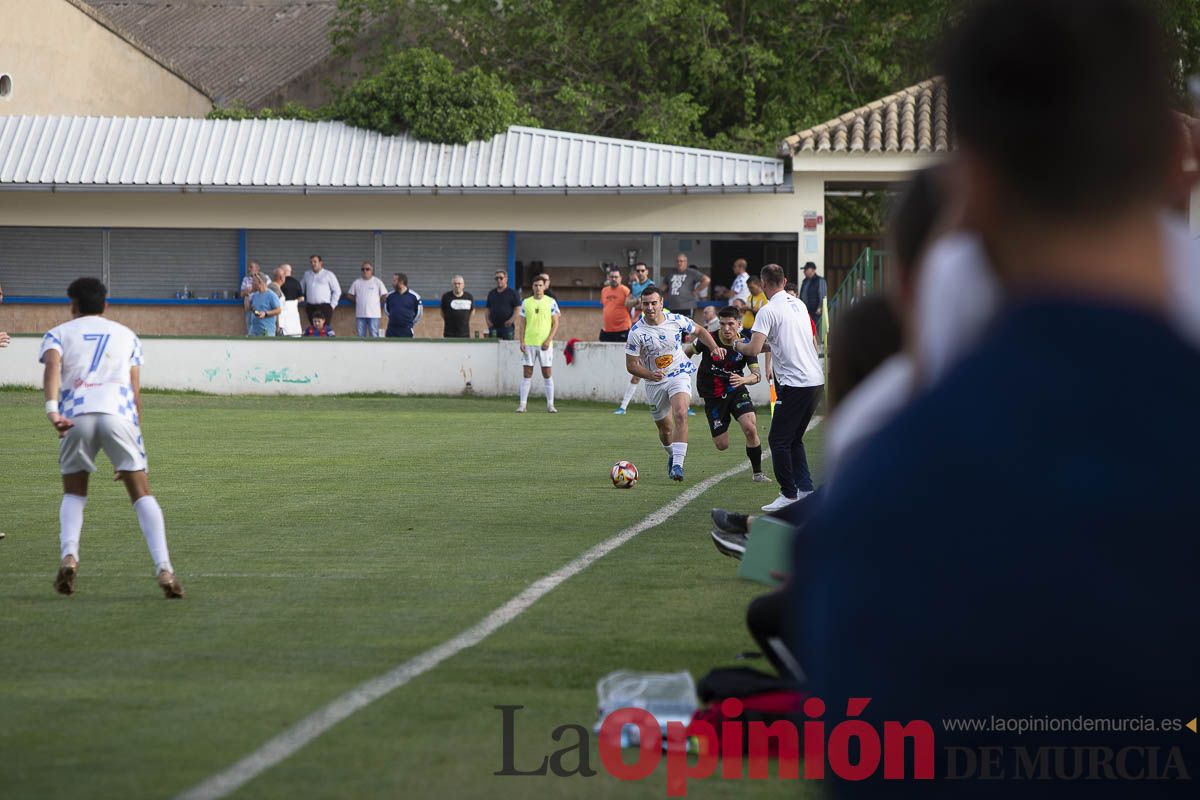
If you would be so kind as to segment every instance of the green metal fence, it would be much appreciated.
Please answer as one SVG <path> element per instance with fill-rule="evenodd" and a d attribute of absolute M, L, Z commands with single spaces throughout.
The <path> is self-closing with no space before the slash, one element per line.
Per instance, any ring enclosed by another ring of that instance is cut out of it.
<path fill-rule="evenodd" d="M 862 298 L 883 291 L 886 262 L 886 251 L 869 247 L 863 249 L 855 263 L 832 296 L 828 300 L 828 313 L 822 315 L 826 322 L 824 333 L 827 337 L 827 329 L 836 317 L 841 308 L 845 308 Z"/>

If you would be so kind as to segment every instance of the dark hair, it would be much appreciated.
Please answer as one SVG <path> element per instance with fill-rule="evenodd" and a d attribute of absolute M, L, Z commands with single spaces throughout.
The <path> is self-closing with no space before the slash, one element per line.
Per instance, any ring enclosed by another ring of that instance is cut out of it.
<path fill-rule="evenodd" d="M 1138 0 L 983 0 L 974 6 L 945 44 L 940 60 L 949 96 L 950 122 L 959 141 L 989 164 L 1015 204 L 1025 213 L 1063 219 L 1108 215 L 1158 195 L 1172 154 L 1168 50 L 1159 22 L 1146 3 Z"/>
<path fill-rule="evenodd" d="M 718 311 L 717 314 L 718 318 L 738 318 L 742 316 L 741 312 L 731 306 L 725 306 Z"/>
<path fill-rule="evenodd" d="M 662 292 L 655 284 L 651 283 L 644 288 L 638 298 L 643 298 L 649 294 L 656 294 L 662 296 Z"/>
<path fill-rule="evenodd" d="M 900 351 L 902 344 L 902 333 L 899 320 L 892 306 L 883 296 L 873 295 L 862 299 L 840 312 L 834 322 L 829 335 L 830 343 L 826 392 L 830 409 L 834 409 L 853 389 L 885 360 Z"/>
<path fill-rule="evenodd" d="M 639 261 L 635 263 L 634 268 L 635 270 L 640 267 L 647 267 L 648 270 L 648 268 L 647 264 L 643 261 Z"/>
<path fill-rule="evenodd" d="M 784 287 L 785 292 L 790 293 L 798 293 L 799 289 L 797 284 L 788 280 Z"/>
<path fill-rule="evenodd" d="M 889 248 L 895 257 L 888 266 L 895 265 L 903 280 L 908 281 L 914 274 L 920 254 L 927 246 L 936 221 L 941 214 L 944 206 L 944 195 L 940 185 L 941 167 L 923 168 L 914 174 L 892 206 L 888 223 Z"/>
<path fill-rule="evenodd" d="M 310 255 L 310 260 L 314 258 L 315 258 L 323 263 L 323 258 L 319 255 L 315 254 L 311 254 L 313 255 Z"/>
<path fill-rule="evenodd" d="M 395 273 L 394 277 L 400 279 L 398 280 L 406 286 L 408 285 L 408 276 L 404 273 Z"/>
<path fill-rule="evenodd" d="M 761 281 L 764 285 L 768 285 L 774 287 L 782 287 L 786 285 L 787 279 L 782 267 L 777 264 L 768 264 L 761 269 L 760 273 Z"/>
<path fill-rule="evenodd" d="M 67 294 L 69 298 L 77 303 L 78 310 L 81 315 L 96 315 L 104 312 L 107 295 L 107 288 L 101 280 L 93 277 L 81 277 L 72 282 L 67 289 Z"/>

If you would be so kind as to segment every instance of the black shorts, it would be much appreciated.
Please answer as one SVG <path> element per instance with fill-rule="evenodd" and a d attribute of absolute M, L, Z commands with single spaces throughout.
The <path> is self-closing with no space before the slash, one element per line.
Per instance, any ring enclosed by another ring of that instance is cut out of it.
<path fill-rule="evenodd" d="M 626 343 L 627 341 L 629 330 L 611 332 L 602 330 L 600 333 L 599 341 L 604 342 L 609 342 Z"/>
<path fill-rule="evenodd" d="M 753 413 L 755 409 L 747 389 L 742 386 L 721 398 L 704 398 L 705 413 L 710 429 L 712 437 L 716 438 L 728 430 L 731 418 L 738 419 L 744 414 Z"/>

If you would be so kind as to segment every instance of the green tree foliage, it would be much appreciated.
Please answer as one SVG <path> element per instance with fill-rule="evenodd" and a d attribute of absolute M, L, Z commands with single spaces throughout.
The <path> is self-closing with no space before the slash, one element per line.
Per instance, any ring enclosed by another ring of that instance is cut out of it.
<path fill-rule="evenodd" d="M 650 141 L 753 152 L 771 152 L 780 138 L 930 76 L 929 44 L 938 37 L 952 0 L 615 0 L 604 3 L 576 0 L 342 0 L 333 40 L 346 50 L 369 28 L 383 51 L 415 40 L 451 58 L 460 67 L 479 67 L 505 78 L 547 127 Z"/>
<path fill-rule="evenodd" d="M 515 124 L 539 124 L 522 106 L 513 89 L 498 78 L 476 67 L 459 70 L 446 58 L 423 47 L 391 53 L 371 75 L 352 84 L 327 107 L 311 110 L 290 102 L 281 108 L 251 110 L 241 106 L 214 109 L 208 116 L 213 119 L 264 119 L 285 118 L 315 121 L 331 119 L 390 135 L 406 132 L 421 140 L 443 143 L 460 143 L 489 138 Z"/>
<path fill-rule="evenodd" d="M 460 71 L 446 58 L 427 49 L 420 48 L 399 51 L 388 58 L 378 72 L 353 84 L 334 104 L 334 117 L 353 125 L 389 134 L 407 132 L 421 140 L 451 143 L 460 143 L 489 138 L 515 124 L 536 124 L 536 120 L 524 111 L 513 89 L 476 66 Z"/>

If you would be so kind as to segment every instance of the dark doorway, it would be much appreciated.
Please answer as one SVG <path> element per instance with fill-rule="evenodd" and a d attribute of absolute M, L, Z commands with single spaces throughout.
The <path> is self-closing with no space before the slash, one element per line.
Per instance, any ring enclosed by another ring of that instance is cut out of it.
<path fill-rule="evenodd" d="M 763 266 L 770 263 L 782 265 L 790 281 L 797 281 L 798 269 L 798 247 L 797 242 L 753 240 L 714 240 L 711 244 L 711 273 L 712 285 L 729 287 L 733 279 L 732 263 L 739 258 L 744 258 L 748 263 L 748 274 L 757 275 Z"/>

